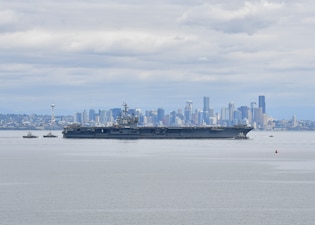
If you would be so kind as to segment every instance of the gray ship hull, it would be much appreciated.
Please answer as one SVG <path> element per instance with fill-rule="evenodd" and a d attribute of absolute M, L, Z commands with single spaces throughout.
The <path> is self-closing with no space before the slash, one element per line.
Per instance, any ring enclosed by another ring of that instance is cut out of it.
<path fill-rule="evenodd" d="M 254 128 L 251 127 L 242 126 L 228 127 L 141 127 L 131 128 L 123 127 L 125 128 L 113 127 L 83 127 L 79 126 L 73 127 L 65 127 L 63 131 L 63 138 L 82 138 L 105 139 L 198 139 L 221 138 L 247 138 L 246 134 Z"/>

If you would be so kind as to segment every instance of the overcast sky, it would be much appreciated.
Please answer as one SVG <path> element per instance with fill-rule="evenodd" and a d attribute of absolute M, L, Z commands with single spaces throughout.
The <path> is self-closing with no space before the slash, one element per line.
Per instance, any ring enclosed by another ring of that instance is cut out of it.
<path fill-rule="evenodd" d="M 106 109 L 121 107 L 123 101 L 127 102 L 131 108 L 154 109 L 162 107 L 167 110 L 184 108 L 186 100 L 192 100 L 194 109 L 202 109 L 202 96 L 210 96 L 211 105 L 217 113 L 231 101 L 237 106 L 245 105 L 250 106 L 250 102 L 258 102 L 258 95 L 266 95 L 267 114 L 278 119 L 289 119 L 295 114 L 298 119 L 315 119 L 315 1 L 311 0 L 260 0 L 252 1 L 230 0 L 112 0 L 91 0 L 87 1 L 71 0 L 11 0 L 0 2 L 0 113 L 25 113 L 50 114 L 50 104 L 54 102 L 56 115 L 69 114 L 86 109 Z"/>

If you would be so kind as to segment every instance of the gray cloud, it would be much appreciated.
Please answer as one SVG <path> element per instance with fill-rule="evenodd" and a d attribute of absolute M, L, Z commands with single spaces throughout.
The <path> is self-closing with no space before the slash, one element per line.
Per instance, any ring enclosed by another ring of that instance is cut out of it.
<path fill-rule="evenodd" d="M 203 95 L 209 96 L 216 111 L 232 100 L 239 105 L 247 105 L 261 94 L 266 94 L 270 114 L 276 114 L 280 106 L 301 111 L 308 108 L 314 109 L 312 98 L 315 83 L 314 72 L 315 33 L 314 28 L 315 20 L 313 14 L 315 7 L 311 1 L 305 0 L 297 2 L 291 1 L 213 1 L 206 3 L 202 1 L 132 1 L 40 1 L 32 0 L 24 3 L 12 0 L 2 4 L 0 11 L 0 111 L 28 111 L 49 112 L 52 101 L 60 111 L 72 113 L 76 110 L 92 107 L 107 108 L 120 106 L 123 100 L 137 107 L 163 107 L 175 109 L 184 105 L 187 99 L 192 99 L 196 108 L 201 107 Z M 291 114 L 298 113 L 291 110 Z"/>
<path fill-rule="evenodd" d="M 277 18 L 276 14 L 286 6 L 282 3 L 275 3 L 270 1 L 260 0 L 262 1 L 250 2 L 244 2 L 243 5 L 240 5 L 236 8 L 230 8 L 230 6 L 223 3 L 214 4 L 208 3 L 198 6 L 194 7 L 187 12 L 186 12 L 179 18 L 179 22 L 189 25 L 197 25 L 204 26 L 209 28 L 229 33 L 243 33 L 252 34 L 259 30 L 272 25 L 273 23 L 277 22 Z"/>

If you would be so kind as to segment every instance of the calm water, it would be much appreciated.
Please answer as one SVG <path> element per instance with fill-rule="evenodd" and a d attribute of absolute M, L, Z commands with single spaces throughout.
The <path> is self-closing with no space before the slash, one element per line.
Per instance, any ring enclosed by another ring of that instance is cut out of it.
<path fill-rule="evenodd" d="M 93 225 L 98 224 L 107 225 L 213 225 L 310 225 L 315 223 L 315 132 L 249 132 L 250 140 L 78 140 L 37 138 L 39 139 L 23 139 L 24 131 L 0 131 L 0 225 Z M 32 133 L 41 136 L 47 132 L 35 131 Z M 274 154 L 277 148 L 278 154 Z"/>

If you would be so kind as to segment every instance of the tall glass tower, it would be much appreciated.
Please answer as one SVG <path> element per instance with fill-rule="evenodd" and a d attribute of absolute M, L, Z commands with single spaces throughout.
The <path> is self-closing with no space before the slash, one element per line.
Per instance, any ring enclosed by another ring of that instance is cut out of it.
<path fill-rule="evenodd" d="M 234 115 L 235 107 L 233 102 L 230 102 L 228 107 L 229 113 L 229 120 L 231 123 L 234 119 Z"/>
<path fill-rule="evenodd" d="M 192 121 L 192 115 L 193 107 L 192 103 L 193 104 L 191 100 L 187 100 L 189 101 L 186 101 L 185 114 L 185 120 L 186 124 L 190 124 Z"/>
<path fill-rule="evenodd" d="M 259 100 L 258 98 L 259 102 L 259 108 L 262 108 L 262 113 L 265 114 L 266 113 L 266 109 L 265 96 L 259 96 Z"/>
<path fill-rule="evenodd" d="M 203 110 L 204 112 L 207 111 L 209 112 L 210 110 L 210 101 L 209 97 L 204 96 L 203 99 Z"/>
<path fill-rule="evenodd" d="M 205 123 L 208 124 L 209 124 L 210 110 L 210 101 L 209 97 L 204 96 L 203 99 L 203 118 Z"/>

